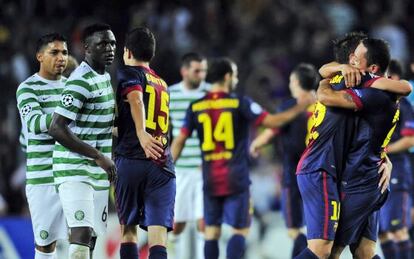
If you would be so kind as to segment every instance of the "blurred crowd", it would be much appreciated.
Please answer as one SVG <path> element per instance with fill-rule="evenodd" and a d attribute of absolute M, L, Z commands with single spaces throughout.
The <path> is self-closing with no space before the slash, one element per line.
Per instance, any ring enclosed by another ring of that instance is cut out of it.
<path fill-rule="evenodd" d="M 69 0 L 0 0 L 0 80 L 1 84 L 0 103 L 0 213 L 19 214 L 25 213 L 23 190 L 24 184 L 24 156 L 19 146 L 20 123 L 16 106 L 15 92 L 19 83 L 38 70 L 35 52 L 36 39 L 43 34 L 56 31 L 68 37 L 70 54 L 80 61 L 83 57 L 80 34 L 85 26 L 97 21 L 101 21 L 110 24 L 117 38 L 117 54 L 121 57 L 124 35 L 131 28 L 143 25 L 148 27 L 155 33 L 157 40 L 157 54 L 151 65 L 169 85 L 180 80 L 179 63 L 181 55 L 189 51 L 197 51 L 210 58 L 221 55 L 229 56 L 237 62 L 239 67 L 240 81 L 238 91 L 246 93 L 272 112 L 281 99 L 289 94 L 287 84 L 289 72 L 298 62 L 309 62 L 318 67 L 332 59 L 332 50 L 331 43 L 334 38 L 352 30 L 362 30 L 373 36 L 383 38 L 390 43 L 392 57 L 401 61 L 408 67 L 414 58 L 414 1 L 406 0 L 368 0 L 364 1 L 324 0 L 309 1 L 305 0 L 198 0 L 196 4 L 192 0 L 91 1 Z M 112 72 L 122 63 L 119 57 L 111 68 Z"/>

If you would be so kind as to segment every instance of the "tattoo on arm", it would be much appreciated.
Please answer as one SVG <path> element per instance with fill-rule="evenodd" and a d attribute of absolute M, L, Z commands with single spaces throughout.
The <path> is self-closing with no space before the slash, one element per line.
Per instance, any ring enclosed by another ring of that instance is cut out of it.
<path fill-rule="evenodd" d="M 354 102 L 351 95 L 347 93 L 343 93 L 343 96 L 346 101 L 350 103 L 354 103 Z"/>

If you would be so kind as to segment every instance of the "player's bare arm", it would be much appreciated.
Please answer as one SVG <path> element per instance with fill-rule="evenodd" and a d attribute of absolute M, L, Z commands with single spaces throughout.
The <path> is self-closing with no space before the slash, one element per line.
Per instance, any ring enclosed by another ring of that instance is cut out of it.
<path fill-rule="evenodd" d="M 177 161 L 180 156 L 183 149 L 188 136 L 182 132 L 180 132 L 180 134 L 175 138 L 174 139 L 171 145 L 171 152 L 173 159 L 174 163 Z"/>
<path fill-rule="evenodd" d="M 351 95 L 345 91 L 344 90 L 338 91 L 334 91 L 331 87 L 329 83 L 329 80 L 326 79 L 321 81 L 317 91 L 317 100 L 326 106 L 336 107 L 356 110 L 357 106 L 353 100 Z"/>
<path fill-rule="evenodd" d="M 130 105 L 131 114 L 135 125 L 136 131 L 137 136 L 142 147 L 145 153 L 147 158 L 150 158 L 156 160 L 161 157 L 163 151 L 161 142 L 157 140 L 148 133 L 146 132 L 145 127 L 145 108 L 143 100 L 143 96 L 142 92 L 136 90 L 131 92 L 127 94 L 127 99 Z"/>
<path fill-rule="evenodd" d="M 335 62 L 330 62 L 330 63 L 323 65 L 319 70 L 320 75 L 324 78 L 331 78 L 337 74 L 340 73 L 344 76 L 345 84 L 348 87 L 353 87 L 359 85 L 361 81 L 361 73 L 365 75 L 365 72 L 348 64 L 342 64 Z"/>
<path fill-rule="evenodd" d="M 298 104 L 287 110 L 286 111 L 275 114 L 268 114 L 263 120 L 261 125 L 268 128 L 275 128 L 280 127 L 291 121 L 297 117 L 297 116 L 308 108 L 308 106 L 315 102 L 315 95 L 310 92 L 306 93 L 304 93 L 299 97 L 297 98 Z"/>
<path fill-rule="evenodd" d="M 90 158 L 94 159 L 97 165 L 104 169 L 108 175 L 108 180 L 112 181 L 116 178 L 116 169 L 114 164 L 112 160 L 104 155 L 99 151 L 81 140 L 70 130 L 68 126 L 71 120 L 67 118 L 56 113 L 54 113 L 51 124 L 49 130 L 49 134 L 57 141 L 62 145 L 67 148 L 71 151 Z"/>
<path fill-rule="evenodd" d="M 269 143 L 270 140 L 275 136 L 275 132 L 271 129 L 265 129 L 261 134 L 254 139 L 250 145 L 249 151 L 252 156 L 254 157 L 258 157 L 259 153 L 260 152 L 258 152 L 261 147 Z"/>
<path fill-rule="evenodd" d="M 389 154 L 393 154 L 401 152 L 406 151 L 410 148 L 414 146 L 414 136 L 404 136 L 398 140 L 388 145 L 387 149 L 387 153 Z"/>
<path fill-rule="evenodd" d="M 395 93 L 399 95 L 406 96 L 410 94 L 412 90 L 412 87 L 408 81 L 404 80 L 395 80 L 387 78 L 380 78 L 374 81 L 371 87 L 378 89 L 387 91 Z"/>

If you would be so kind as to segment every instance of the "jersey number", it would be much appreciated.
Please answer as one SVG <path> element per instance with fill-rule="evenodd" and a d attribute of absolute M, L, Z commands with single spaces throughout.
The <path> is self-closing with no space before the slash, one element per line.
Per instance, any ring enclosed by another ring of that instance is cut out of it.
<path fill-rule="evenodd" d="M 234 148 L 234 138 L 233 127 L 232 112 L 222 112 L 219 117 L 215 126 L 213 130 L 212 118 L 206 113 L 202 113 L 198 115 L 198 120 L 203 126 L 203 133 L 204 133 L 202 146 L 201 147 L 203 151 L 213 151 L 216 146 L 215 142 L 224 142 L 225 149 L 230 150 Z"/>
<path fill-rule="evenodd" d="M 169 96 L 167 92 L 163 91 L 161 93 L 161 104 L 160 111 L 164 112 L 165 115 L 160 115 L 156 118 L 157 120 L 156 122 L 154 116 L 155 111 L 156 93 L 156 91 L 154 87 L 150 85 L 146 85 L 146 91 L 149 95 L 147 114 L 146 123 L 146 127 L 153 130 L 156 130 L 157 124 L 157 122 L 162 131 L 162 133 L 166 133 L 168 130 L 169 120 L 168 122 L 169 110 L 168 104 L 169 102 Z"/>
<path fill-rule="evenodd" d="M 315 109 L 315 110 L 312 116 L 308 121 L 308 132 L 306 138 L 306 144 L 309 144 L 309 142 L 318 138 L 319 134 L 316 130 L 317 127 L 323 122 L 326 112 L 326 106 L 318 102 L 317 103 Z"/>
<path fill-rule="evenodd" d="M 340 203 L 339 205 L 337 201 L 331 201 L 332 209 L 332 214 L 330 218 L 330 220 L 338 221 L 337 220 L 339 219 L 340 213 Z"/>

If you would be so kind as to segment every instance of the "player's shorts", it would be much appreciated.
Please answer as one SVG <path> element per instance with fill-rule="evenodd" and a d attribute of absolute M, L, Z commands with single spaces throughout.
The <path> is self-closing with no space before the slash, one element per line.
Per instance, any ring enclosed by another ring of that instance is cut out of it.
<path fill-rule="evenodd" d="M 97 236 L 106 234 L 108 211 L 108 204 L 109 190 L 94 190 L 92 186 L 83 182 L 68 181 L 59 185 L 58 189 L 60 198 L 67 223 L 69 228 L 80 227 L 89 227 L 93 229 L 95 235 Z"/>
<path fill-rule="evenodd" d="M 205 193 L 204 194 L 204 218 L 206 226 L 218 226 L 225 223 L 237 229 L 247 228 L 250 227 L 252 214 L 253 214 L 253 208 L 249 189 L 245 190 L 246 191 L 225 196 L 211 196 Z"/>
<path fill-rule="evenodd" d="M 194 221 L 203 218 L 203 183 L 202 172 L 197 170 L 191 171 L 181 172 L 177 170 L 176 175 L 176 180 L 177 192 L 176 190 L 174 221 L 177 222 L 183 222 Z"/>
<path fill-rule="evenodd" d="M 57 240 L 69 238 L 65 218 L 59 196 L 54 185 L 26 185 L 26 194 L 30 212 L 34 235 L 35 243 L 40 246 L 46 246 Z"/>
<path fill-rule="evenodd" d="M 335 243 L 341 246 L 345 246 L 355 244 L 363 237 L 373 241 L 377 241 L 379 214 L 379 208 L 383 205 L 386 200 L 388 195 L 388 190 L 383 195 L 376 184 L 370 188 L 366 188 L 364 192 L 354 193 L 341 193 L 341 212 L 338 230 L 336 234 Z"/>
<path fill-rule="evenodd" d="M 143 160 L 129 159 L 122 157 L 117 157 L 115 160 L 118 175 L 115 187 L 116 205 L 120 224 L 125 225 L 138 225 L 145 230 L 150 226 L 162 226 L 166 227 L 168 231 L 172 231 L 174 215 L 174 205 L 176 189 L 176 179 L 155 163 L 149 160 Z"/>
<path fill-rule="evenodd" d="M 304 223 L 303 214 L 303 204 L 299 189 L 296 183 L 289 185 L 291 186 L 286 186 L 282 188 L 281 202 L 283 215 L 285 222 L 287 228 L 299 228 L 303 227 Z"/>
<path fill-rule="evenodd" d="M 337 184 L 334 178 L 324 171 L 297 175 L 297 180 L 300 192 L 303 202 L 304 215 L 307 228 L 307 238 L 311 239 L 335 240 L 335 234 L 338 224 L 340 209 L 340 202 Z"/>
<path fill-rule="evenodd" d="M 405 227 L 410 228 L 411 224 L 410 210 L 412 202 L 411 197 L 408 191 L 391 191 L 387 200 L 383 206 L 380 211 L 380 232 L 395 231 L 401 229 Z"/>

